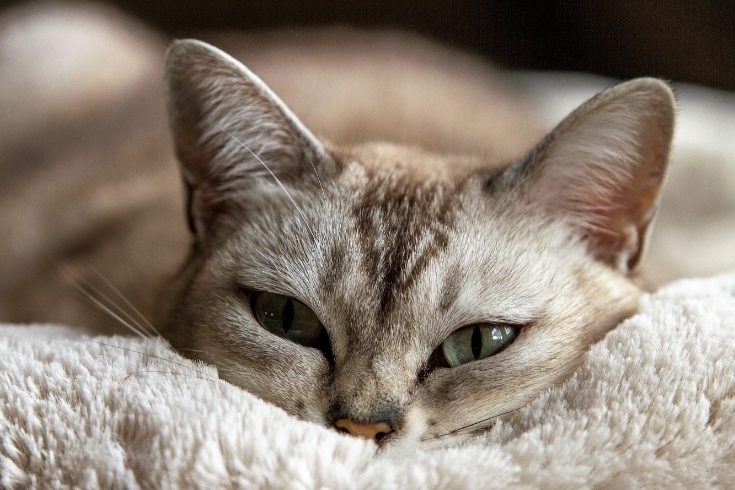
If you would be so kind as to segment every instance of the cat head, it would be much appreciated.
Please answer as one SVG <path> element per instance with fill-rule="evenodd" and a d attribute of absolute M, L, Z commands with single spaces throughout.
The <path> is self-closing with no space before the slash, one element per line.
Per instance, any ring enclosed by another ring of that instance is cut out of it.
<path fill-rule="evenodd" d="M 641 260 L 666 168 L 675 106 L 668 86 L 654 79 L 637 79 L 606 90 L 577 109 L 523 158 L 502 168 L 479 157 L 444 156 L 383 143 L 344 147 L 317 139 L 258 77 L 225 53 L 199 41 L 177 41 L 169 50 L 166 68 L 170 122 L 187 194 L 187 212 L 193 235 L 192 254 L 165 292 L 159 323 L 172 344 L 182 352 L 217 366 L 221 377 L 302 418 L 385 443 L 413 440 L 432 446 L 488 428 L 496 417 L 525 405 L 540 392 L 564 379 L 578 366 L 589 346 L 636 309 L 640 291 L 629 277 Z"/>

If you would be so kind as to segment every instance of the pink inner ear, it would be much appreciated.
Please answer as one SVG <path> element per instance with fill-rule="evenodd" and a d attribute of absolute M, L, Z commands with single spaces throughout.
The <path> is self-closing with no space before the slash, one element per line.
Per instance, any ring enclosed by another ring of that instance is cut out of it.
<path fill-rule="evenodd" d="M 627 170 L 619 182 L 611 182 L 603 185 L 615 184 L 603 194 L 589 192 L 590 208 L 597 209 L 595 222 L 599 223 L 600 229 L 598 233 L 585 233 L 597 258 L 624 269 L 632 270 L 638 265 L 643 254 L 649 228 L 655 216 L 659 192 L 664 179 L 669 149 L 670 140 L 654 125 L 647 125 L 638 130 L 635 158 L 627 163 Z M 602 196 L 608 197 L 599 202 Z"/>
<path fill-rule="evenodd" d="M 542 202 L 544 208 L 561 215 L 576 228 L 590 247 L 590 251 L 597 259 L 628 272 L 637 266 L 644 251 L 647 232 L 655 214 L 659 191 L 665 174 L 673 128 L 673 98 L 669 89 L 660 81 L 642 79 L 625 83 L 603 92 L 579 108 L 560 124 L 539 147 L 533 163 L 535 175 L 529 185 L 531 200 Z"/>
<path fill-rule="evenodd" d="M 628 186 L 611 190 L 610 195 L 613 203 L 600 203 L 596 206 L 599 210 L 594 221 L 601 224 L 598 233 L 586 233 L 586 237 L 592 245 L 592 249 L 599 259 L 632 271 L 638 264 L 642 256 L 649 227 L 655 215 L 660 186 L 663 179 L 662 168 L 654 163 L 661 159 L 652 159 L 637 172 Z M 664 161 L 667 156 L 660 156 Z"/>

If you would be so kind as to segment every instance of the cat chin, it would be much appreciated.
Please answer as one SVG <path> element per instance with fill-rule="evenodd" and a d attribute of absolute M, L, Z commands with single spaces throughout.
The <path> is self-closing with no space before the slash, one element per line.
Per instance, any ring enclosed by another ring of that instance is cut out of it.
<path fill-rule="evenodd" d="M 459 445 L 474 437 L 474 433 L 453 433 L 450 427 L 442 432 L 442 423 L 431 425 L 431 411 L 418 404 L 408 409 L 406 413 L 403 426 L 400 431 L 388 437 L 383 441 L 378 441 L 379 447 L 390 447 L 390 451 L 405 449 L 432 449 Z M 443 424 L 451 427 L 453 424 Z"/>
<path fill-rule="evenodd" d="M 423 407 L 419 406 L 414 406 L 407 411 L 404 420 L 404 424 L 402 430 L 393 437 L 390 441 L 390 445 L 399 447 L 414 446 L 423 446 L 427 432 L 428 426 L 429 415 Z"/>

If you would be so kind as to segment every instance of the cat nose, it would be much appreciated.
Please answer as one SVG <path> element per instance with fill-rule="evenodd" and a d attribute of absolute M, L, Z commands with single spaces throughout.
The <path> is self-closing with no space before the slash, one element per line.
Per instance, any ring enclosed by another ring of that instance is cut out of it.
<path fill-rule="evenodd" d="M 334 424 L 339 430 L 350 433 L 353 436 L 368 439 L 377 440 L 394 431 L 391 426 L 384 422 L 378 422 L 367 424 L 358 423 L 346 418 L 339 418 Z"/>

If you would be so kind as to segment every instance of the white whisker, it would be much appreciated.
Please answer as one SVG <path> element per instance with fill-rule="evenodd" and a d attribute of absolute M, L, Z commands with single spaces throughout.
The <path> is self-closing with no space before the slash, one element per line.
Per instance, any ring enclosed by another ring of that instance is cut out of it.
<path fill-rule="evenodd" d="M 529 178 L 531 174 L 528 174 L 515 185 L 503 198 L 494 209 L 492 214 L 494 215 L 507 198 L 519 187 Z"/>
<path fill-rule="evenodd" d="M 142 338 L 150 338 L 151 336 L 147 334 L 143 331 L 122 318 L 117 314 L 110 308 L 104 304 L 99 300 L 80 287 L 75 288 L 82 293 L 87 299 L 93 303 L 103 311 L 119 322 L 130 330 L 138 335 Z"/>
<path fill-rule="evenodd" d="M 85 287 L 81 288 L 76 288 L 81 291 L 83 289 L 83 293 L 98 306 L 109 314 L 114 315 L 113 317 L 120 319 L 120 317 L 124 318 L 125 324 L 130 327 L 134 325 L 136 333 L 140 332 L 145 337 L 151 337 L 153 335 L 146 331 L 146 329 L 127 312 L 117 304 L 107 295 L 89 281 L 82 285 Z M 90 291 L 97 295 L 96 297 L 90 293 Z M 103 303 L 104 300 L 106 304 Z"/>
<path fill-rule="evenodd" d="M 434 436 L 423 438 L 420 440 L 426 441 L 439 439 L 450 436 L 456 435 L 463 432 L 467 432 L 478 429 L 474 429 L 472 427 L 483 426 L 479 428 L 485 430 L 487 428 L 483 425 L 490 421 L 491 421 L 515 411 L 519 409 L 517 408 L 495 415 L 491 416 L 455 429 L 449 431 L 445 433 Z"/>
<path fill-rule="evenodd" d="M 179 376 L 184 376 L 207 381 L 213 382 L 217 381 L 212 379 L 201 376 L 191 374 L 175 372 L 176 371 L 151 370 L 141 370 L 133 372 L 127 374 L 124 379 L 126 380 L 131 377 L 138 375 L 147 374 L 163 374 Z"/>
<path fill-rule="evenodd" d="M 223 131 L 249 152 L 264 166 L 284 192 L 292 203 L 300 215 L 306 226 L 314 241 L 315 247 L 317 242 L 316 236 L 309 224 L 304 214 L 285 187 L 278 178 L 259 156 L 252 151 L 248 146 L 229 132 L 225 130 Z"/>
<path fill-rule="evenodd" d="M 217 382 L 217 379 L 205 377 L 200 375 L 200 370 L 196 368 L 167 358 L 125 347 L 110 344 L 91 339 L 86 339 L 83 341 L 131 353 L 138 354 L 142 356 L 166 362 L 180 367 L 194 372 L 198 375 L 197 378 L 213 382 Z M 62 330 L 52 328 L 50 329 L 66 333 Z M 173 372 L 170 374 L 182 374 Z"/>
<path fill-rule="evenodd" d="M 154 334 L 162 338 L 162 336 L 149 320 L 113 285 L 110 281 L 97 271 L 91 268 L 89 269 L 102 280 L 116 295 L 119 298 L 133 311 L 142 322 L 136 322 L 136 325 L 142 329 L 142 327 L 147 326 L 153 333 L 147 332 L 150 336 Z M 127 315 L 131 321 L 135 320 Z"/>
<path fill-rule="evenodd" d="M 90 339 L 86 341 L 93 343 L 104 346 L 121 350 L 128 352 L 135 353 L 148 357 L 164 361 L 186 369 L 188 369 L 197 372 L 197 369 L 179 362 L 159 356 L 138 351 L 137 350 L 119 346 L 117 346 L 94 340 Z"/>
<path fill-rule="evenodd" d="M 285 128 L 291 135 L 294 139 L 299 145 L 309 161 L 310 164 L 318 181 L 323 198 L 326 200 L 326 195 L 323 187 L 322 182 L 315 165 L 309 153 L 299 139 L 293 132 L 290 128 Z"/>
<path fill-rule="evenodd" d="M 73 287 L 87 300 L 134 333 L 143 338 L 150 338 L 151 336 L 137 321 L 121 308 L 114 303 L 110 298 L 88 282 L 76 277 L 71 271 L 57 264 L 56 266 Z M 107 301 L 110 306 L 103 303 L 102 300 Z M 100 297 L 95 297 L 92 292 L 98 295 Z"/>
<path fill-rule="evenodd" d="M 216 366 L 219 371 L 229 371 L 231 374 L 248 376 L 252 376 L 252 370 L 250 370 L 235 359 L 227 359 L 223 358 L 218 360 Z M 196 352 L 196 350 L 188 350 L 191 352 Z"/>

